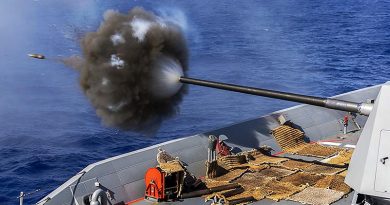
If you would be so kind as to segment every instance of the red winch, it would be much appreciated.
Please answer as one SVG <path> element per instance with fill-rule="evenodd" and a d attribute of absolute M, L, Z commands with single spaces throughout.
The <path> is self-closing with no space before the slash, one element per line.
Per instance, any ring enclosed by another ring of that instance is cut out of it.
<path fill-rule="evenodd" d="M 158 168 L 149 168 L 146 173 L 145 176 L 145 183 L 146 187 L 145 198 L 151 198 L 155 199 L 158 201 L 164 200 L 165 196 L 165 190 L 164 192 L 165 186 L 165 173 L 163 172 Z"/>
<path fill-rule="evenodd" d="M 161 202 L 160 201 L 176 200 L 180 196 L 183 188 L 184 176 L 184 170 L 180 164 L 167 163 L 167 165 L 158 167 L 150 168 L 147 171 L 145 175 L 145 182 L 146 188 L 145 195 L 145 199 Z"/>

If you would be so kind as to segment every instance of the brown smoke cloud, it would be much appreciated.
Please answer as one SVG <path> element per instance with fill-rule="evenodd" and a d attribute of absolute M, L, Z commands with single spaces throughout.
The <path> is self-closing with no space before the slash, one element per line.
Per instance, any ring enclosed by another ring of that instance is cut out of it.
<path fill-rule="evenodd" d="M 127 14 L 122 14 L 115 11 L 107 11 L 104 15 L 104 19 L 97 31 L 86 34 L 81 43 L 83 55 L 82 57 L 73 57 L 63 60 L 65 64 L 73 67 L 80 71 L 80 84 L 84 92 L 96 110 L 97 115 L 101 117 L 104 124 L 122 129 L 148 133 L 156 131 L 160 126 L 162 121 L 175 115 L 179 110 L 178 106 L 187 89 L 178 82 L 178 78 L 186 73 L 188 66 L 188 53 L 185 39 L 179 26 L 176 25 L 140 8 L 134 8 Z"/>

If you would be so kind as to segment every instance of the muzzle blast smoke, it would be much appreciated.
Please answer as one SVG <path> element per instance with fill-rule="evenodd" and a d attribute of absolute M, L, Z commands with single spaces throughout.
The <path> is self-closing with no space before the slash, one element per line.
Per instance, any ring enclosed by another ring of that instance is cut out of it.
<path fill-rule="evenodd" d="M 115 11 L 107 11 L 104 15 L 104 19 L 97 31 L 86 34 L 81 43 L 83 57 L 72 57 L 63 60 L 64 63 L 73 67 L 80 71 L 80 82 L 82 89 L 96 110 L 97 115 L 101 117 L 104 124 L 122 129 L 150 133 L 156 131 L 164 119 L 174 116 L 179 110 L 178 106 L 186 92 L 185 87 L 178 81 L 181 76 L 185 75 L 188 67 L 188 53 L 185 39 L 179 26 L 140 8 L 134 8 L 127 14 L 121 14 Z"/>

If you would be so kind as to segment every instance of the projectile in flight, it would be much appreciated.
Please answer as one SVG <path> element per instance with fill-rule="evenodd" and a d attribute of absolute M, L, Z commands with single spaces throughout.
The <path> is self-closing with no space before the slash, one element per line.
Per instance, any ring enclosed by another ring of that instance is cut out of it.
<path fill-rule="evenodd" d="M 29 57 L 40 59 L 45 59 L 45 56 L 41 54 L 28 54 Z"/>

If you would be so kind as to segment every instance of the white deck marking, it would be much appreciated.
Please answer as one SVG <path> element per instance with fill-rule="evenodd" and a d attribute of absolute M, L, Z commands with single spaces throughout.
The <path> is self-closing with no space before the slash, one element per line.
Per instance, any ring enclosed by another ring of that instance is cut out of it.
<path fill-rule="evenodd" d="M 319 142 L 319 144 L 326 145 L 335 146 L 339 146 L 343 143 L 329 142 Z"/>

